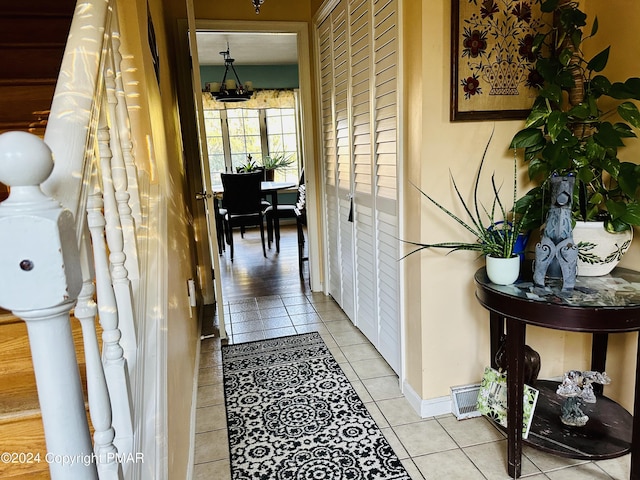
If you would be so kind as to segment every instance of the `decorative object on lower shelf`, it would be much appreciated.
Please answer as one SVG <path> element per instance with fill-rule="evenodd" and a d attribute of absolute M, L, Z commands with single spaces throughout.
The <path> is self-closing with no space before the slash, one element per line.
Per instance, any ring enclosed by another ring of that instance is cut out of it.
<path fill-rule="evenodd" d="M 596 397 L 593 388 L 593 382 L 604 385 L 608 384 L 612 381 L 605 372 L 569 370 L 565 374 L 562 382 L 558 387 L 556 393 L 566 398 L 562 406 L 560 419 L 564 425 L 580 427 L 586 425 L 589 418 L 581 409 L 582 403 L 596 403 Z"/>
<path fill-rule="evenodd" d="M 545 286 L 545 276 L 563 279 L 563 291 L 573 290 L 576 282 L 578 250 L 572 235 L 572 215 L 571 211 L 573 194 L 575 182 L 575 176 L 571 175 L 560 176 L 555 173 L 550 180 L 551 202 L 541 240 L 537 244 L 535 250 L 535 263 L 533 279 L 535 284 L 539 286 Z"/>
<path fill-rule="evenodd" d="M 610 273 L 620 261 L 623 255 L 629 248 L 633 239 L 633 228 L 619 232 L 610 232 L 605 229 L 604 222 L 590 222 L 576 221 L 573 231 L 573 236 L 578 248 L 577 275 L 582 276 L 601 276 Z"/>
<path fill-rule="evenodd" d="M 477 402 L 477 410 L 503 427 L 507 428 L 507 387 L 506 372 L 498 371 L 490 367 L 486 367 L 481 384 Z M 535 408 L 539 394 L 538 390 L 525 384 L 523 395 L 523 417 L 522 438 L 527 439 L 534 414 Z"/>
<path fill-rule="evenodd" d="M 531 386 L 535 386 L 541 367 L 541 358 L 538 352 L 528 345 L 525 345 L 523 354 L 524 364 L 524 383 Z M 506 346 L 506 335 L 502 335 L 499 342 L 499 346 L 494 359 L 496 366 L 502 371 L 507 371 Z"/>

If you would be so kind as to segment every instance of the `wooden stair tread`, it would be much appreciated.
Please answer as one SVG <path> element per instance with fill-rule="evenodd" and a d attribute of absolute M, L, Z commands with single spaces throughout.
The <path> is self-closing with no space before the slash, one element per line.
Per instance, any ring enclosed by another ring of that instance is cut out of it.
<path fill-rule="evenodd" d="M 57 0 L 53 2 L 49 0 L 22 0 L 18 2 L 0 2 L 0 15 L 7 16 L 28 15 L 34 17 L 61 16 L 66 16 L 70 17 L 74 12 L 76 5 L 76 0 Z"/>
<path fill-rule="evenodd" d="M 28 372 L 24 374 L 13 374 L 0 376 L 0 424 L 4 423 L 5 419 L 15 417 L 21 412 L 26 412 L 27 416 L 32 411 L 37 411 L 39 415 L 39 404 L 35 379 L 33 372 Z"/>

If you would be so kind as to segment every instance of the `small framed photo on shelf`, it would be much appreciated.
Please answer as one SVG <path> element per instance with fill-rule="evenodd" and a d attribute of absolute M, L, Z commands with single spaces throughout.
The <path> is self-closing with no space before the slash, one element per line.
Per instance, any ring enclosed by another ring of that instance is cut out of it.
<path fill-rule="evenodd" d="M 477 405 L 477 410 L 482 414 L 505 428 L 507 427 L 507 390 L 506 373 L 498 371 L 490 367 L 486 367 L 484 373 L 478 396 Z M 535 388 L 526 385 L 524 386 L 523 411 L 523 421 L 522 438 L 527 439 L 534 414 L 534 412 L 539 393 Z"/>

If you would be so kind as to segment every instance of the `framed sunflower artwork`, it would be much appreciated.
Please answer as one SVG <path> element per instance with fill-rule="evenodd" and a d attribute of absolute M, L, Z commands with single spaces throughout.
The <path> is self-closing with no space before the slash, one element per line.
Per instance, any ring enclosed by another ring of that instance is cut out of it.
<path fill-rule="evenodd" d="M 549 16 L 541 13 L 540 6 L 543 0 L 452 0 L 452 22 L 451 121 L 518 119 L 526 117 L 537 94 L 537 87 L 542 80 L 535 68 L 537 56 L 532 50 L 534 37 L 549 20 Z"/>

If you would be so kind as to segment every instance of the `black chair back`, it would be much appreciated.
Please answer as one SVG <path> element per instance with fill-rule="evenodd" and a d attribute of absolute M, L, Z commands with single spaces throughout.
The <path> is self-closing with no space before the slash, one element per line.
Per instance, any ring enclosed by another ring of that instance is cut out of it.
<path fill-rule="evenodd" d="M 237 215 L 258 214 L 262 211 L 261 200 L 262 202 L 261 183 L 263 176 L 263 172 L 252 172 L 250 173 L 221 173 L 221 178 L 224 190 L 222 202 L 223 207 L 232 215 Z"/>

